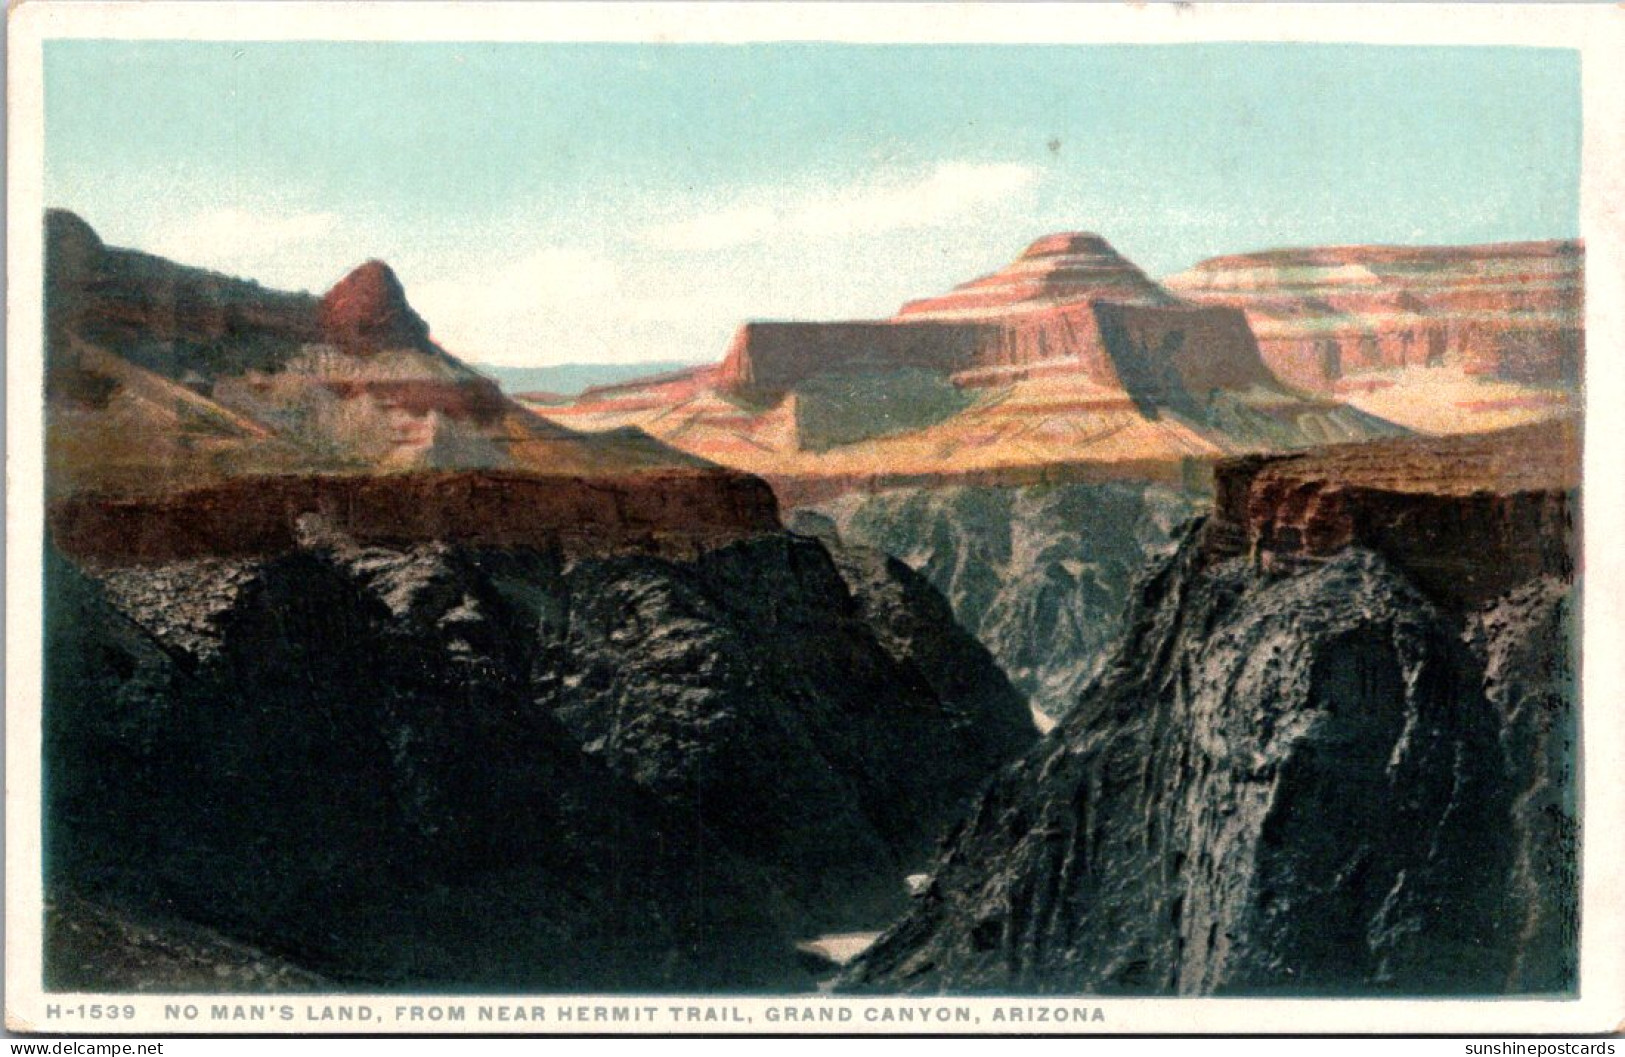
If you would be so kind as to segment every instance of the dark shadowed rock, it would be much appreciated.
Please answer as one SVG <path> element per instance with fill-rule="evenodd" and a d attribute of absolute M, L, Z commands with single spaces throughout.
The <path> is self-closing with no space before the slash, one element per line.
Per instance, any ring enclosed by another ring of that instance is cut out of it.
<path fill-rule="evenodd" d="M 696 836 L 694 814 L 656 800 L 587 756 L 530 689 L 528 661 L 538 637 L 454 554 L 300 552 L 262 562 L 214 560 L 108 572 L 95 581 L 53 562 L 47 707 L 48 865 L 54 884 L 107 902 L 194 921 L 342 983 L 372 987 L 664 989 L 799 985 L 804 979 L 749 870 Z"/>
<path fill-rule="evenodd" d="M 334 988 L 333 982 L 244 944 L 234 942 L 209 929 L 181 921 L 134 915 L 70 895 L 48 901 L 45 908 L 45 976 L 63 990 L 102 992 L 225 992 L 248 993 L 327 991 Z"/>
<path fill-rule="evenodd" d="M 946 845 L 931 882 L 909 913 L 846 973 L 851 989 L 1141 993 L 1418 994 L 1559 991 L 1573 986 L 1576 927 L 1576 772 L 1571 594 L 1576 435 L 1561 423 L 1485 435 L 1375 442 L 1305 454 L 1232 460 L 1218 466 L 1215 514 L 1188 532 L 1176 554 L 1152 566 L 1132 596 L 1121 644 L 1070 715 L 1027 756 L 1006 770 Z"/>
<path fill-rule="evenodd" d="M 391 268 L 380 260 L 371 260 L 355 268 L 329 290 L 320 301 L 319 318 L 324 340 L 352 352 L 365 353 L 394 348 L 417 348 L 428 341 L 428 327 L 407 302 L 404 288 Z"/>
<path fill-rule="evenodd" d="M 52 551 L 49 564 L 47 719 L 48 871 L 53 887 L 141 917 L 156 914 L 197 924 L 347 986 L 637 990 L 803 989 L 811 984 L 794 943 L 831 921 L 879 927 L 902 899 L 902 877 L 986 775 L 1032 740 L 1019 698 L 924 585 L 894 562 L 847 582 L 820 545 L 780 536 L 732 545 L 687 563 L 634 555 L 567 562 L 548 550 L 431 544 L 364 548 L 335 535 L 271 555 L 78 569 Z"/>
<path fill-rule="evenodd" d="M 1207 568 L 1193 538 L 1141 583 L 1120 651 L 1071 716 L 1024 759 L 1008 768 L 949 842 L 915 908 L 849 969 L 843 983 L 852 990 L 1179 994 L 1489 993 L 1560 986 L 1573 935 L 1562 935 L 1567 895 L 1535 885 L 1573 861 L 1562 827 L 1524 805 L 1542 781 L 1531 777 L 1527 740 L 1537 740 L 1549 800 L 1571 785 L 1549 685 L 1543 721 L 1512 722 L 1493 694 L 1528 700 L 1528 689 L 1486 687 L 1485 670 L 1461 641 L 1461 618 L 1439 609 L 1380 557 L 1355 548 L 1292 575 L 1262 573 L 1238 559 Z M 1549 648 L 1550 625 L 1529 615 L 1505 615 L 1488 651 L 1493 657 Z"/>
<path fill-rule="evenodd" d="M 1511 816 L 1514 853 L 1508 914 L 1519 935 L 1516 959 L 1507 974 L 1507 990 L 1549 992 L 1572 989 L 1577 979 L 1579 830 L 1578 791 L 1580 787 L 1576 623 L 1577 596 L 1565 581 L 1552 576 L 1530 582 L 1473 615 L 1468 625 L 1468 642 L 1484 665 L 1486 696 L 1499 714 L 1501 746 L 1512 786 L 1519 791 Z"/>

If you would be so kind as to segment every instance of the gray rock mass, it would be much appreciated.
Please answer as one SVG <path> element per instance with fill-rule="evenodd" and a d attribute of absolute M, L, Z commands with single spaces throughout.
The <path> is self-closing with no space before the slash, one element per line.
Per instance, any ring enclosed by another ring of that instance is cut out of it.
<path fill-rule="evenodd" d="M 840 985 L 851 991 L 928 992 L 1325 995 L 1550 992 L 1573 987 L 1576 925 L 1574 743 L 1567 586 L 1553 578 L 1536 581 L 1476 613 L 1441 612 L 1380 557 L 1356 548 L 1292 571 L 1263 572 L 1243 557 L 1207 566 L 1198 531 L 1191 531 L 1178 552 L 1153 567 L 1132 598 L 1124 640 L 1073 712 L 1020 761 L 1008 767 L 948 840 L 914 909 L 849 968 Z"/>

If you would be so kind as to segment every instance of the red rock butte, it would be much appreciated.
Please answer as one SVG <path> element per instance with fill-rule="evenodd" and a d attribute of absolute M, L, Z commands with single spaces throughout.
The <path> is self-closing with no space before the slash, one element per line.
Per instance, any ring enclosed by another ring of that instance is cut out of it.
<path fill-rule="evenodd" d="M 1244 309 L 1269 366 L 1293 384 L 1325 391 L 1347 376 L 1391 368 L 1456 365 L 1471 375 L 1538 384 L 1572 384 L 1578 379 L 1583 351 L 1583 245 L 1576 241 L 1543 241 L 1452 247 L 1350 246 L 1279 250 L 1213 258 L 1167 280 L 1168 287 L 1189 300 Z"/>
<path fill-rule="evenodd" d="M 55 545 L 76 561 L 104 565 L 141 565 L 212 556 L 268 556 L 294 549 L 303 534 L 314 531 L 355 544 L 406 545 L 428 541 L 555 550 L 569 556 L 634 552 L 686 557 L 713 546 L 780 529 L 776 499 L 763 480 L 729 471 L 696 469 L 588 476 L 491 471 L 386 475 L 314 475 L 245 477 L 189 490 L 132 496 L 82 493 L 49 504 L 48 522 Z"/>
<path fill-rule="evenodd" d="M 1174 298 L 1096 234 L 1064 232 L 1035 241 L 1008 267 L 963 284 L 941 297 L 910 302 L 889 320 L 824 323 L 748 322 L 737 333 L 718 374 L 720 388 L 762 402 L 776 401 L 801 382 L 816 375 L 918 368 L 953 375 L 963 385 L 992 384 L 1057 370 L 1081 373 L 1098 386 L 1121 391 L 1141 407 L 1178 403 L 1213 389 L 1276 385 L 1240 309 L 1198 305 Z"/>
<path fill-rule="evenodd" d="M 992 484 L 1140 479 L 1180 482 L 1199 476 L 1206 460 L 1247 451 L 1288 449 L 1403 432 L 1383 417 L 1287 388 L 1267 368 L 1241 309 L 1185 302 L 1168 293 L 1097 235 L 1077 232 L 1048 236 L 1032 244 L 1009 265 L 937 297 L 910 302 L 889 319 L 830 322 L 748 322 L 738 329 L 721 364 L 594 389 L 568 405 L 534 406 L 539 415 L 585 431 L 635 425 L 698 457 L 766 476 L 785 501 L 805 502 L 854 491 L 948 482 Z"/>

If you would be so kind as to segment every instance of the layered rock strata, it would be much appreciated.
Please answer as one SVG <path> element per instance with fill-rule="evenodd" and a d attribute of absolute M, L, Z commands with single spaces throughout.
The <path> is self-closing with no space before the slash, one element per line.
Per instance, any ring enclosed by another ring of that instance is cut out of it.
<path fill-rule="evenodd" d="M 892 319 L 842 322 L 753 322 L 742 325 L 721 364 L 589 391 L 573 404 L 536 407 L 552 420 L 586 430 L 635 425 L 694 455 L 767 476 L 787 503 L 832 497 L 840 492 L 932 484 L 1029 484 L 1042 481 L 1183 480 L 1191 465 L 1245 451 L 1286 449 L 1404 432 L 1381 418 L 1283 387 L 1262 360 L 1244 314 L 1235 308 L 1182 301 L 1155 284 L 1098 236 L 1073 233 L 1041 238 L 1008 267 L 937 298 L 909 303 Z"/>
<path fill-rule="evenodd" d="M 1007 269 L 963 285 L 942 298 L 910 302 L 891 321 L 838 323 L 749 323 L 740 329 L 719 371 L 719 386 L 756 400 L 774 400 L 815 374 L 868 372 L 885 368 L 922 368 L 945 374 L 971 372 L 975 383 L 988 384 L 988 369 L 1031 368 L 1063 361 L 1097 385 L 1127 391 L 1130 399 L 1147 406 L 1220 387 L 1237 388 L 1274 382 L 1262 363 L 1243 316 L 1233 310 L 1179 303 L 1095 235 L 1065 234 L 1038 240 Z"/>
<path fill-rule="evenodd" d="M 860 991 L 1130 994 L 1418 995 L 1564 992 L 1574 986 L 1577 948 L 1577 776 L 1572 587 L 1542 559 L 1482 549 L 1479 532 L 1427 534 L 1452 502 L 1460 526 L 1484 517 L 1479 488 L 1528 495 L 1517 475 L 1497 486 L 1468 464 L 1457 486 L 1435 475 L 1432 490 L 1390 490 L 1381 504 L 1355 504 L 1384 522 L 1355 517 L 1356 534 L 1310 560 L 1280 561 L 1241 545 L 1234 505 L 1186 535 L 1178 552 L 1151 567 L 1134 592 L 1121 644 L 1072 712 L 1027 756 L 1007 769 L 945 846 L 912 910 L 848 969 L 843 986 Z M 1415 551 L 1371 530 L 1380 522 L 1398 534 L 1414 513 L 1434 552 L 1470 589 L 1433 577 Z M 1515 504 L 1504 527 L 1540 538 L 1555 552 L 1573 545 L 1562 526 Z M 1571 491 L 1561 466 L 1537 458 L 1524 466 L 1555 504 Z M 1498 447 L 1510 466 L 1527 437 L 1480 441 L 1479 457 Z M 1249 517 L 1268 496 L 1291 504 L 1291 493 L 1245 488 Z M 1415 452 L 1416 464 L 1445 470 L 1456 456 Z M 1260 481 L 1257 466 L 1237 466 L 1236 480 Z M 1355 478 L 1344 455 L 1323 468 Z M 1300 482 L 1329 494 L 1339 481 Z M 1401 454 L 1385 445 L 1382 465 Z"/>
<path fill-rule="evenodd" d="M 82 493 L 50 503 L 47 523 L 56 546 L 76 560 L 96 564 L 156 563 L 214 556 L 266 556 L 293 550 L 304 540 L 335 535 L 362 543 L 396 545 L 436 541 L 494 546 L 527 546 L 577 554 L 636 552 L 682 555 L 778 529 L 777 505 L 769 487 L 758 479 L 723 471 L 677 471 L 616 476 L 577 477 L 476 471 L 375 476 L 244 477 L 211 487 L 137 496 Z"/>
<path fill-rule="evenodd" d="M 504 396 L 497 385 L 436 345 L 389 265 L 372 260 L 351 271 L 321 298 L 273 290 L 131 250 L 107 247 L 79 217 L 55 209 L 46 215 L 48 490 L 55 496 L 82 491 L 134 493 L 160 492 L 243 476 L 395 472 L 420 469 L 526 469 L 585 475 L 696 467 L 703 463 L 630 429 L 585 437 L 541 418 Z"/>

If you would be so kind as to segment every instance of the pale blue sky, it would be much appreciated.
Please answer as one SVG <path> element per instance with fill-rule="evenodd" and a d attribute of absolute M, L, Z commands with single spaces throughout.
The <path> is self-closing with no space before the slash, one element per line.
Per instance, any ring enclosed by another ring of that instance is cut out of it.
<path fill-rule="evenodd" d="M 51 41 L 46 46 L 47 201 L 82 213 L 107 239 L 285 286 L 321 290 L 367 256 L 389 259 L 442 342 L 472 360 L 513 363 L 717 358 L 741 318 L 865 318 L 999 266 L 1035 237 L 1057 229 L 1096 229 L 1155 276 L 1216 254 L 1277 246 L 1349 242 L 1448 243 L 1577 235 L 1580 125 L 1578 55 L 1560 50 L 1326 45 L 1020 46 L 364 44 Z"/>

